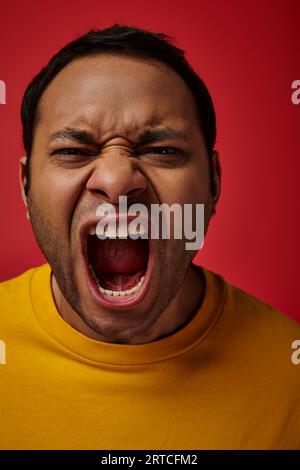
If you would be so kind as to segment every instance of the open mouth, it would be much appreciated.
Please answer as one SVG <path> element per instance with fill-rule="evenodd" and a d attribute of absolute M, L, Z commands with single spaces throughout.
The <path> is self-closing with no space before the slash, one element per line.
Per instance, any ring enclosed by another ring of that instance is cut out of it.
<path fill-rule="evenodd" d="M 99 239 L 96 233 L 96 223 L 86 228 L 82 241 L 84 249 L 83 251 L 88 278 L 88 283 L 97 302 L 104 307 L 114 307 L 126 308 L 134 306 L 144 298 L 148 289 L 153 266 L 153 243 L 147 238 L 138 238 L 134 239 L 129 236 L 126 238 L 111 237 L 109 233 L 106 234 L 107 239 Z"/>

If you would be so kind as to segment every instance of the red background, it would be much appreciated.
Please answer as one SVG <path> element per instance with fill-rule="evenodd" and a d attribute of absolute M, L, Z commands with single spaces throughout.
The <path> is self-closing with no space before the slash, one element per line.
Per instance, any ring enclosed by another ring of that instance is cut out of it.
<path fill-rule="evenodd" d="M 222 274 L 230 281 L 270 303 L 282 311 L 300 321 L 298 294 L 300 274 L 298 249 L 300 201 L 298 194 L 300 143 L 299 135 L 300 107 L 291 103 L 291 82 L 300 78 L 300 1 L 236 1 L 188 0 L 177 2 L 173 0 L 144 2 L 131 0 L 106 2 L 100 0 L 80 2 L 68 1 L 7 1 L 0 6 L 0 79 L 7 83 L 7 105 L 0 105 L 1 153 L 1 208 L 0 280 L 4 280 L 44 261 L 36 245 L 22 205 L 17 176 L 18 158 L 22 153 L 21 133 L 19 110 L 23 92 L 28 82 L 60 47 L 93 26 L 101 28 L 119 22 L 164 32 L 176 38 L 179 45 L 187 51 L 187 58 L 208 85 L 215 103 L 218 120 L 218 138 L 216 148 L 220 151 L 223 168 L 222 194 L 216 217 L 211 225 L 204 249 L 196 259 L 200 263 Z"/>

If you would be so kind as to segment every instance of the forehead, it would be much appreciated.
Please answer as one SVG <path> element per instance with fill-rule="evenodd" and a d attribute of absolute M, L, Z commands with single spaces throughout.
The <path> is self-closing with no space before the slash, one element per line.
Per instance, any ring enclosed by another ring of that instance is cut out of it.
<path fill-rule="evenodd" d="M 128 133 L 130 137 L 142 127 L 166 124 L 184 131 L 198 125 L 196 104 L 192 94 L 181 77 L 168 66 L 158 61 L 147 60 L 125 56 L 106 54 L 97 54 L 72 61 L 54 78 L 44 93 L 40 102 L 38 127 L 48 133 L 55 131 L 58 127 L 74 126 L 87 127 L 95 133 L 97 138 L 105 138 L 106 133 Z"/>

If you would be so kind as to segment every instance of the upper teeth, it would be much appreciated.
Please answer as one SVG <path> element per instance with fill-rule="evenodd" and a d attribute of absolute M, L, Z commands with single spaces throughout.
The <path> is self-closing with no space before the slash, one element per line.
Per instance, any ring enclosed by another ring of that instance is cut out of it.
<path fill-rule="evenodd" d="M 94 226 L 89 229 L 89 234 L 91 235 L 95 235 L 96 233 L 96 227 Z"/>
<path fill-rule="evenodd" d="M 118 227 L 114 228 L 106 225 L 104 228 L 95 226 L 90 227 L 89 232 L 90 235 L 96 235 L 100 238 L 127 238 L 127 236 L 137 238 L 137 237 L 147 235 L 147 228 L 141 225 L 137 227 L 133 227 L 129 225 L 128 227 Z"/>

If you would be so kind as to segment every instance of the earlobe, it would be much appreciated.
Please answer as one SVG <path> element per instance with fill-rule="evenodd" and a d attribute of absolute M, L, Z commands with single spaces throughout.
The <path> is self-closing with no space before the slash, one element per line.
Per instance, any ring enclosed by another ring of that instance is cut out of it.
<path fill-rule="evenodd" d="M 26 164 L 27 158 L 26 156 L 22 156 L 19 161 L 19 180 L 21 192 L 22 199 L 26 208 L 26 216 L 27 220 L 30 220 L 29 211 L 28 213 L 27 199 L 24 188 L 25 188 L 26 184 Z"/>
<path fill-rule="evenodd" d="M 221 188 L 221 168 L 219 156 L 219 152 L 215 151 L 213 151 L 211 158 L 212 162 L 211 163 L 211 182 L 212 190 L 211 188 L 212 196 L 212 206 L 211 213 L 213 217 L 216 213 L 216 207 L 220 196 Z"/>
<path fill-rule="evenodd" d="M 212 156 L 212 169 L 213 175 L 212 173 L 213 183 L 214 192 L 213 195 L 213 199 L 214 205 L 216 205 L 219 199 L 221 191 L 221 166 L 220 161 L 219 152 L 214 150 Z"/>

